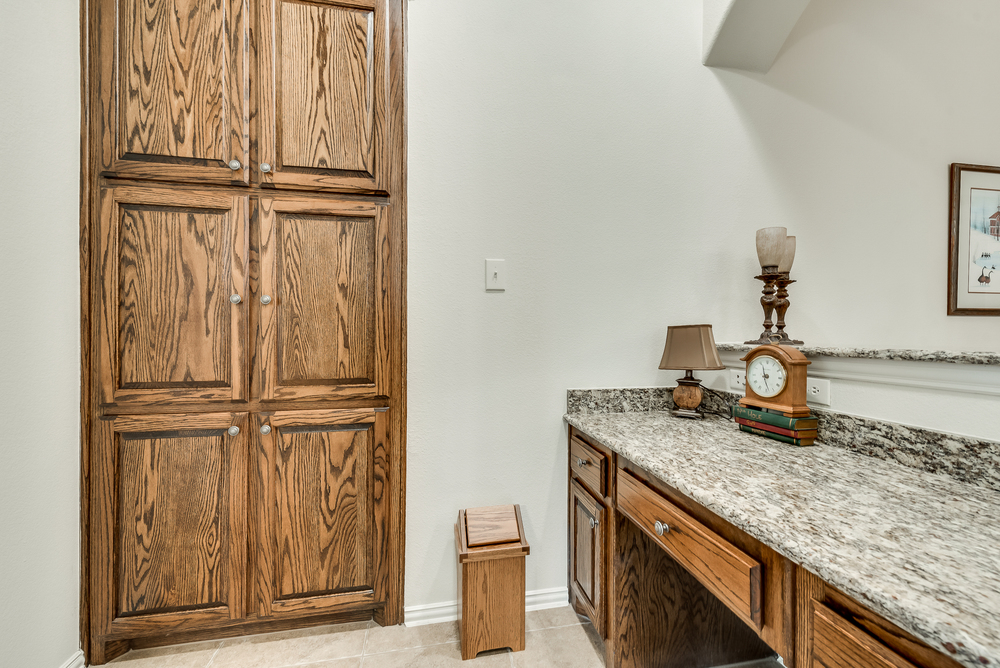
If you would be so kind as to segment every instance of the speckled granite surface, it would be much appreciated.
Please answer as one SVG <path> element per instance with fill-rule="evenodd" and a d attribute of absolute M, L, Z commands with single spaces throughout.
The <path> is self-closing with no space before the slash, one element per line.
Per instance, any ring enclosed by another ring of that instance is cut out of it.
<path fill-rule="evenodd" d="M 969 668 L 1000 663 L 1000 493 L 874 458 L 860 457 L 840 448 L 823 445 L 800 449 L 737 431 L 732 422 L 712 417 L 700 421 L 674 418 L 667 412 L 569 413 L 565 420 L 735 525 Z"/>
<path fill-rule="evenodd" d="M 807 357 L 820 356 L 873 359 L 915 361 L 989 365 L 1000 365 L 1000 353 L 990 352 L 962 352 L 898 349 L 878 349 L 796 346 Z M 755 346 L 739 343 L 720 343 L 716 345 L 719 351 L 742 352 L 751 350 Z"/>
<path fill-rule="evenodd" d="M 960 481 L 1000 491 L 1000 443 L 867 418 L 852 416 L 813 408 L 813 412 L 819 418 L 819 440 L 823 443 L 928 472 L 948 475 Z M 570 390 L 567 394 L 568 413 L 622 413 L 669 410 L 673 408 L 670 389 L 666 388 L 633 388 L 629 389 Z M 741 395 L 706 389 L 701 410 L 729 416 L 729 407 L 737 402 Z"/>

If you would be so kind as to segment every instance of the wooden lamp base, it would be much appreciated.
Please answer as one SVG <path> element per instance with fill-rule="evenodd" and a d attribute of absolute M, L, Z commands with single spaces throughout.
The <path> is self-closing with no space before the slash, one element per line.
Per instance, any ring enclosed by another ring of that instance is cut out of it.
<path fill-rule="evenodd" d="M 687 371 L 685 377 L 677 381 L 678 385 L 673 392 L 673 399 L 676 409 L 672 411 L 672 416 L 698 419 L 703 418 L 703 414 L 697 410 L 703 400 L 703 390 L 699 379 L 694 378 L 692 371 Z"/>

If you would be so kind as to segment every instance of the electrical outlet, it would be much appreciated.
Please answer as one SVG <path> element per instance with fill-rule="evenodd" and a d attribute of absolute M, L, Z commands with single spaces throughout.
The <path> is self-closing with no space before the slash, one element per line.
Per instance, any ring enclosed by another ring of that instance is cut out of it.
<path fill-rule="evenodd" d="M 734 392 L 738 390 L 741 391 L 745 390 L 746 379 L 745 376 L 745 369 L 730 369 L 729 385 L 730 391 Z"/>
<path fill-rule="evenodd" d="M 831 385 L 830 380 L 813 378 L 807 378 L 807 402 L 829 406 L 831 405 Z"/>

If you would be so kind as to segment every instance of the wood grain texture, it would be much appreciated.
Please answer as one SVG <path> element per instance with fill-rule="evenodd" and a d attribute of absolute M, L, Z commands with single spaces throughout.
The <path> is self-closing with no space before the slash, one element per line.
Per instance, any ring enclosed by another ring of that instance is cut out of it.
<path fill-rule="evenodd" d="M 506 543 L 519 542 L 521 538 L 513 504 L 466 509 L 466 520 L 467 538 L 469 547 L 478 547 Z"/>
<path fill-rule="evenodd" d="M 292 2 L 288 0 L 261 0 L 260 9 L 260 141 L 261 161 L 270 163 L 274 169 L 260 177 L 263 183 L 287 188 L 385 191 L 387 187 L 387 122 L 390 104 L 394 103 L 387 82 L 387 0 L 372 2 Z"/>
<path fill-rule="evenodd" d="M 187 0 L 142 0 L 135 2 L 99 0 L 101 12 L 97 38 L 102 88 L 101 102 L 102 170 L 110 176 L 163 180 L 246 184 L 248 178 L 249 146 L 249 33 L 247 0 L 213 0 L 204 3 Z M 240 160 L 242 167 L 234 171 L 226 164 L 233 159 Z"/>
<path fill-rule="evenodd" d="M 288 413 L 261 416 L 260 425 L 269 424 L 271 431 L 259 439 L 255 502 L 259 509 L 255 561 L 258 613 L 261 617 L 330 611 L 357 604 L 375 605 L 375 528 L 386 521 L 381 507 L 376 502 L 375 460 L 377 435 L 382 426 L 384 412 L 346 411 L 360 419 L 352 424 L 329 414 L 335 411 Z"/>
<path fill-rule="evenodd" d="M 461 583 L 462 610 L 460 624 L 461 653 L 463 659 L 471 659 L 483 651 L 508 647 L 513 651 L 524 651 L 525 644 L 525 558 L 505 558 L 481 561 L 469 561 L 461 564 Z"/>
<path fill-rule="evenodd" d="M 262 198 L 260 202 L 261 245 L 260 258 L 260 292 L 271 297 L 271 303 L 261 307 L 259 344 L 260 394 L 265 400 L 370 397 L 387 393 L 388 347 L 378 343 L 389 338 L 387 314 L 391 305 L 385 288 L 389 241 L 385 208 L 353 202 L 327 202 Z"/>
<path fill-rule="evenodd" d="M 627 471 L 618 471 L 617 509 L 634 522 L 706 587 L 749 624 L 759 629 L 763 626 L 761 564 L 736 548 L 634 478 Z M 660 536 L 652 532 L 656 520 L 669 525 L 669 531 Z"/>
<path fill-rule="evenodd" d="M 246 569 L 246 414 L 219 413 L 190 416 L 178 415 L 149 418 L 108 419 L 97 421 L 95 441 L 100 447 L 94 458 L 94 509 L 102 512 L 92 517 L 91 554 L 91 645 L 99 645 L 116 633 L 160 631 L 244 617 Z M 226 432 L 234 425 L 242 431 L 234 437 Z"/>
<path fill-rule="evenodd" d="M 641 530 L 622 516 L 615 526 L 616 535 L 614 606 L 616 621 L 614 667 L 624 668 L 656 666 L 660 668 L 704 668 L 764 658 L 772 655 L 772 651 L 753 631 Z"/>
<path fill-rule="evenodd" d="M 602 497 L 606 495 L 607 457 L 578 437 L 570 439 L 570 464 L 573 475 L 580 480 L 583 485 L 589 489 L 592 494 Z"/>
<path fill-rule="evenodd" d="M 813 627 L 813 643 L 811 668 L 916 668 L 913 664 L 892 652 L 820 602 L 813 600 L 812 605 Z"/>
<path fill-rule="evenodd" d="M 795 653 L 795 623 L 797 615 L 795 608 L 795 566 L 786 558 L 668 485 L 663 483 L 622 457 L 616 456 L 617 471 L 627 470 L 632 477 L 639 480 L 730 544 L 762 564 L 762 612 L 763 626 L 759 632 L 761 638 L 785 659 L 786 665 L 793 666 Z"/>
<path fill-rule="evenodd" d="M 571 480 L 570 487 L 571 500 L 570 549 L 570 584 L 574 608 L 589 618 L 602 637 L 606 634 L 605 616 L 606 590 L 608 580 L 605 537 L 606 514 L 603 506 L 599 503 L 576 481 Z"/>
<path fill-rule="evenodd" d="M 825 625 L 826 633 L 835 636 L 844 633 L 863 639 L 855 641 L 868 648 L 870 642 L 882 647 L 893 659 L 871 659 L 873 666 L 883 666 L 882 660 L 901 660 L 904 666 L 918 666 L 922 668 L 960 668 L 960 664 L 949 656 L 928 646 L 907 632 L 876 615 L 854 600 L 822 581 L 819 577 L 800 567 L 796 567 L 796 593 L 797 621 L 795 651 L 796 665 L 802 668 L 826 666 L 840 666 L 830 654 L 837 641 L 826 638 L 817 650 L 816 636 L 818 625 L 815 604 L 821 604 L 827 611 L 821 616 L 828 619 L 832 615 L 838 619 Z M 844 657 L 856 657 L 857 649 L 845 650 Z M 814 655 L 818 652 L 823 658 L 818 661 Z M 876 656 L 883 656 L 882 652 L 876 651 Z"/>
<path fill-rule="evenodd" d="M 187 192 L 180 197 L 166 189 L 126 187 L 102 191 L 98 284 L 100 288 L 99 336 L 100 340 L 101 404 L 126 403 L 160 404 L 175 401 L 219 401 L 244 399 L 247 383 L 247 306 L 229 302 L 232 294 L 246 295 L 246 267 L 248 260 L 247 198 L 206 191 Z"/>

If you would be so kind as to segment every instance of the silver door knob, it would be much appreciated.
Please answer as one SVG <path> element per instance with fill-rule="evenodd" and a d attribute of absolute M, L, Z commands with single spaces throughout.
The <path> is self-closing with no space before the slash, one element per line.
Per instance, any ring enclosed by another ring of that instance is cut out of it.
<path fill-rule="evenodd" d="M 592 518 L 590 518 L 590 526 L 593 530 L 594 529 L 599 525 L 599 523 L 596 519 Z"/>
<path fill-rule="evenodd" d="M 237 304 L 241 303 L 241 296 L 238 294 L 232 294 L 229 298 L 232 304 Z"/>
<path fill-rule="evenodd" d="M 665 533 L 669 533 L 670 529 L 668 524 L 656 521 L 654 525 L 654 529 L 657 535 L 662 537 Z"/>
<path fill-rule="evenodd" d="M 239 427 L 234 425 L 230 427 L 227 431 L 230 436 L 234 436 L 239 435 L 240 431 Z"/>
<path fill-rule="evenodd" d="M 237 159 L 232 159 L 228 164 L 229 168 L 234 171 L 241 169 L 242 165 L 241 161 Z"/>
<path fill-rule="evenodd" d="M 271 428 L 270 426 L 265 424 L 265 425 L 261 426 L 260 431 L 261 434 L 266 435 L 270 433 L 271 432 Z"/>
<path fill-rule="evenodd" d="M 265 162 L 260 164 L 260 171 L 264 173 L 269 173 L 271 170 L 271 165 Z"/>
<path fill-rule="evenodd" d="M 272 299 L 269 295 L 262 295 L 260 299 L 260 300 L 263 305 L 267 305 L 271 303 Z"/>

